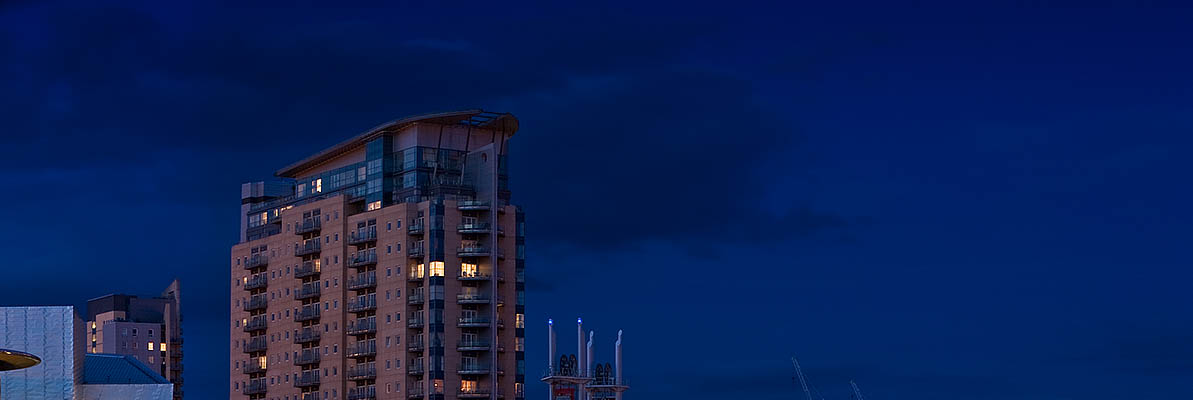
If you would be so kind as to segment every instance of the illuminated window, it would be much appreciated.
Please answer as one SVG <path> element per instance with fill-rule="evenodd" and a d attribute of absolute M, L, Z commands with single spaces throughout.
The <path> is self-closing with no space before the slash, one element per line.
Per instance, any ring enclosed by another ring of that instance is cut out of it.
<path fill-rule="evenodd" d="M 477 388 L 477 382 L 475 381 L 463 380 L 465 381 L 461 381 L 461 391 L 467 393 L 475 392 Z"/>
<path fill-rule="evenodd" d="M 312 183 L 313 190 L 315 193 L 319 193 L 322 191 L 321 182 L 322 184 L 322 179 L 320 178 L 315 180 Z"/>
<path fill-rule="evenodd" d="M 516 328 L 524 328 L 524 314 L 516 314 Z"/>
<path fill-rule="evenodd" d="M 441 277 L 444 276 L 444 263 L 441 261 L 433 261 L 431 263 L 430 276 L 434 277 L 437 276 Z"/>
<path fill-rule="evenodd" d="M 368 203 L 366 211 L 371 211 L 376 210 L 381 208 L 381 202 L 379 201 L 376 201 Z"/>
<path fill-rule="evenodd" d="M 263 224 L 267 224 L 268 222 L 268 216 L 269 216 L 268 212 L 264 212 L 262 213 L 261 214 L 261 223 Z"/>
<path fill-rule="evenodd" d="M 154 344 L 153 342 L 149 342 L 148 344 L 147 342 L 148 348 L 148 350 L 152 351 L 153 349 L 154 351 Z"/>
<path fill-rule="evenodd" d="M 476 277 L 478 273 L 478 268 L 476 264 L 469 263 L 463 262 L 465 263 L 461 263 L 461 277 Z"/>
<path fill-rule="evenodd" d="M 91 322 L 91 329 L 96 329 L 96 324 L 93 320 L 93 322 Z"/>
<path fill-rule="evenodd" d="M 166 351 L 167 349 L 166 343 L 162 342 L 161 344 L 160 342 L 160 351 Z"/>
<path fill-rule="evenodd" d="M 412 268 L 410 272 L 410 277 L 416 279 L 420 279 L 424 277 L 424 264 L 418 264 Z"/>

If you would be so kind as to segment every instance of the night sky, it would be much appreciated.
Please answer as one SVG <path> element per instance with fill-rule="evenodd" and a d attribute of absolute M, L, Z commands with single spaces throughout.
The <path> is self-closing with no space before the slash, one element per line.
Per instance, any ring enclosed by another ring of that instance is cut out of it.
<path fill-rule="evenodd" d="M 419 113 L 474 108 L 515 113 L 523 127 L 511 141 L 511 187 L 527 214 L 527 398 L 545 399 L 546 319 L 561 321 L 560 349 L 574 350 L 574 317 L 596 331 L 598 359 L 610 361 L 616 329 L 624 329 L 628 398 L 796 399 L 789 356 L 798 354 L 814 386 L 829 400 L 846 400 L 850 378 L 872 399 L 1188 399 L 1193 394 L 1193 315 L 1190 311 L 1193 129 L 1193 11 L 1170 8 L 1052 8 L 1039 1 L 1017 8 L 966 8 L 957 2 L 911 6 L 834 2 L 784 8 L 735 2 L 656 7 L 642 1 L 581 8 L 573 4 L 423 4 L 345 9 L 247 7 L 150 1 L 118 5 L 4 0 L 0 5 L 0 170 L 9 194 L 0 201 L 7 229 L 0 231 L 0 246 L 10 258 L 4 268 L 0 305 L 75 304 L 112 292 L 155 295 L 176 277 L 182 280 L 188 399 L 225 398 L 228 378 L 229 248 L 238 239 L 239 183 L 269 178 L 274 170 L 388 120 Z"/>

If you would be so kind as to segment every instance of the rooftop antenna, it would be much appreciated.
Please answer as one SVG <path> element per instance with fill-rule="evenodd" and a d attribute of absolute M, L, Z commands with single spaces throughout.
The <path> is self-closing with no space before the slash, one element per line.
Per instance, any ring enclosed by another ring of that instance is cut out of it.
<path fill-rule="evenodd" d="M 806 396 L 806 400 L 813 400 L 812 395 L 808 387 L 805 376 L 803 374 L 799 363 L 798 362 L 797 358 L 793 356 L 791 359 L 803 391 Z"/>
<path fill-rule="evenodd" d="M 859 388 L 856 384 L 854 380 L 850 380 L 850 384 L 853 392 L 855 400 L 864 400 L 864 398 Z"/>

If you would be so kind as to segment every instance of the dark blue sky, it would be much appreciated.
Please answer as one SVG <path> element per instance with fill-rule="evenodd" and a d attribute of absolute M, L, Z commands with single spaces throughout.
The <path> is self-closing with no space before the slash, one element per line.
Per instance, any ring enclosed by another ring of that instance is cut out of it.
<path fill-rule="evenodd" d="M 178 276 L 184 292 L 188 398 L 226 397 L 229 249 L 236 239 L 239 185 L 384 121 L 411 114 L 476 107 L 516 113 L 523 127 L 511 144 L 514 197 L 528 213 L 528 376 L 545 364 L 545 320 L 583 317 L 597 332 L 599 354 L 607 359 L 616 329 L 626 330 L 626 372 L 635 385 L 627 398 L 790 399 L 796 396 L 788 356 L 799 353 L 814 384 L 830 399 L 845 399 L 851 377 L 876 399 L 1186 399 L 1193 395 L 1193 314 L 1190 309 L 1193 101 L 1192 10 L 1171 8 L 1044 7 L 986 8 L 926 3 L 906 8 L 864 3 L 778 7 L 737 2 L 666 7 L 637 2 L 584 8 L 550 3 L 529 5 L 424 3 L 348 9 L 280 8 L 151 2 L 99 6 L 86 2 L 0 2 L 0 170 L 10 194 L 0 201 L 9 228 L 0 232 L 0 245 L 9 255 L 0 304 L 77 304 L 108 292 L 156 293 Z M 544 397 L 545 386 L 531 382 L 530 398 Z M 575 346 L 566 328 L 562 348 Z"/>

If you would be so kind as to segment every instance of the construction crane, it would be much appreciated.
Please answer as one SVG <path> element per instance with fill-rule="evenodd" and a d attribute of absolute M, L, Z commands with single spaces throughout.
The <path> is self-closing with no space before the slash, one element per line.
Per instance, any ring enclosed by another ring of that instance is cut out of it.
<path fill-rule="evenodd" d="M 855 400 L 864 400 L 864 398 L 854 380 L 850 380 L 850 384 L 855 397 Z"/>
<path fill-rule="evenodd" d="M 796 376 L 797 376 L 800 382 L 802 389 L 806 396 L 806 400 L 813 400 L 812 394 L 809 389 L 804 375 L 803 374 L 797 359 L 793 356 L 791 359 L 796 372 Z"/>

